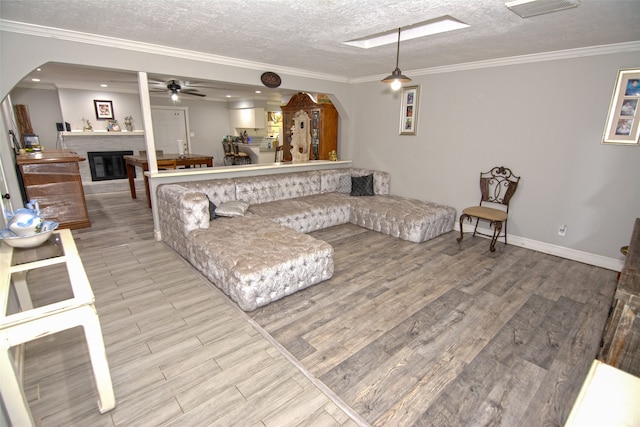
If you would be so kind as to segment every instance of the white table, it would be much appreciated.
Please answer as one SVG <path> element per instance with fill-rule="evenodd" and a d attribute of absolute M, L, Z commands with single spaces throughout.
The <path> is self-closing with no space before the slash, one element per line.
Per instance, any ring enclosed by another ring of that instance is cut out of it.
<path fill-rule="evenodd" d="M 594 360 L 564 427 L 627 427 L 640 425 L 640 378 L 601 362 L 598 360 Z"/>
<path fill-rule="evenodd" d="M 34 249 L 14 249 L 3 242 L 0 246 L 0 326 L 0 392 L 11 423 L 16 426 L 35 425 L 18 375 L 14 365 L 11 348 L 41 337 L 79 326 L 83 327 L 89 351 L 91 363 L 99 397 L 98 406 L 101 414 L 115 408 L 115 398 L 99 320 L 94 304 L 95 299 L 70 230 L 65 229 L 54 232 L 51 238 L 41 247 Z M 28 290 L 27 271 L 62 263 L 66 265 L 73 294 L 71 298 L 43 306 L 34 308 Z M 19 312 L 7 315 L 10 289 L 13 284 L 20 308 Z"/>

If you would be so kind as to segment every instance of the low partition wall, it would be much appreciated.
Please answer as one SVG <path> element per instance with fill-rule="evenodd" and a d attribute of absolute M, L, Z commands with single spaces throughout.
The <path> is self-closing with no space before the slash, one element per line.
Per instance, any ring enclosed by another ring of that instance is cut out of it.
<path fill-rule="evenodd" d="M 207 168 L 194 168 L 187 170 L 164 170 L 153 174 L 149 172 L 144 173 L 149 177 L 149 181 L 152 204 L 152 208 L 154 224 L 154 233 L 156 240 L 160 241 L 161 239 L 158 214 L 155 205 L 157 187 L 162 184 L 178 183 L 214 179 L 233 178 L 240 177 L 266 175 L 271 175 L 279 173 L 291 173 L 304 171 L 343 168 L 351 167 L 352 161 L 350 160 L 329 161 L 323 160 L 316 160 L 303 163 L 279 163 Z"/>

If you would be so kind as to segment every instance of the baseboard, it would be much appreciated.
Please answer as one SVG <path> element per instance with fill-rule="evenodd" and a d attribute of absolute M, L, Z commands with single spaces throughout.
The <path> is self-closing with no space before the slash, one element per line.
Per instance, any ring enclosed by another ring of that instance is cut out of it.
<path fill-rule="evenodd" d="M 507 237 L 508 243 L 517 246 L 556 256 L 575 261 L 607 269 L 620 272 L 622 269 L 624 262 L 623 260 L 606 257 L 599 255 L 573 249 L 508 234 Z M 473 225 L 464 224 L 463 228 L 465 233 L 469 232 L 473 234 Z M 484 228 L 478 227 L 479 231 L 486 234 L 490 234 L 494 231 Z M 458 222 L 454 227 L 454 231 L 460 231 Z"/>

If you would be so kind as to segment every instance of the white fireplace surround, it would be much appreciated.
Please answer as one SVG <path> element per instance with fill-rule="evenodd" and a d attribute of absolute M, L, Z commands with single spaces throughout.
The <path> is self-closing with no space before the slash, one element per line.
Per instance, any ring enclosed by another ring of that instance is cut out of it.
<path fill-rule="evenodd" d="M 122 132 L 96 132 L 92 133 L 82 132 L 61 132 L 59 139 L 59 144 L 60 148 L 66 149 L 74 152 L 87 160 L 79 162 L 79 168 L 84 190 L 86 194 L 90 194 L 123 191 L 129 191 L 128 179 L 101 181 L 92 181 L 87 152 L 123 151 L 130 150 L 136 154 L 141 150 L 145 150 L 144 132 L 134 132 L 130 133 Z M 138 169 L 136 172 L 136 188 L 141 190 L 144 194 L 144 186 L 142 170 Z"/>

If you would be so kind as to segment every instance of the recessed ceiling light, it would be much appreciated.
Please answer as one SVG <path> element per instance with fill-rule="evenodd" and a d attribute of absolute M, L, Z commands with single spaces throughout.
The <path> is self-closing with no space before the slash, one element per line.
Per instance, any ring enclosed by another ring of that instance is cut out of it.
<path fill-rule="evenodd" d="M 42 81 L 38 78 L 32 78 L 31 80 L 34 82 L 39 82 Z"/>
<path fill-rule="evenodd" d="M 518 15 L 523 18 L 554 12 L 576 7 L 579 5 L 579 0 L 513 0 L 505 3 L 505 6 Z"/>
<path fill-rule="evenodd" d="M 437 18 L 422 22 L 405 27 L 402 27 L 401 41 L 409 40 L 468 27 L 470 26 L 450 16 L 444 16 Z M 343 44 L 366 49 L 389 44 L 398 43 L 397 37 L 398 31 L 395 29 L 389 31 L 368 36 L 344 42 Z"/>
<path fill-rule="evenodd" d="M 42 71 L 42 69 L 41 68 L 37 68 L 36 71 Z"/>
<path fill-rule="evenodd" d="M 256 94 L 260 94 L 263 93 L 259 90 L 256 90 L 255 92 Z"/>
<path fill-rule="evenodd" d="M 226 95 L 226 98 L 231 98 L 231 95 Z"/>
<path fill-rule="evenodd" d="M 106 84 L 100 84 L 100 88 L 101 87 L 105 88 L 109 86 Z"/>

